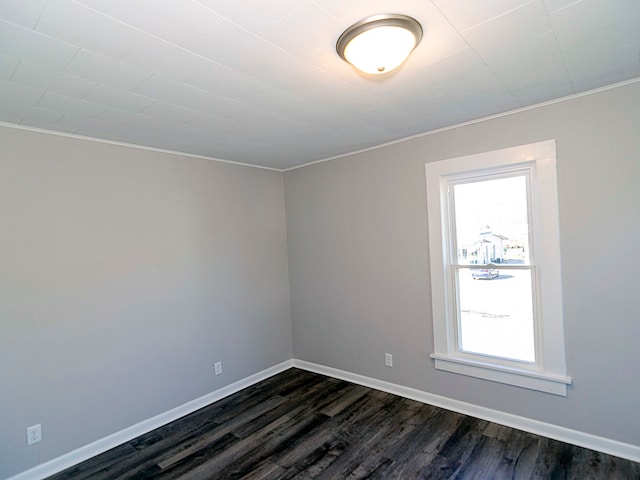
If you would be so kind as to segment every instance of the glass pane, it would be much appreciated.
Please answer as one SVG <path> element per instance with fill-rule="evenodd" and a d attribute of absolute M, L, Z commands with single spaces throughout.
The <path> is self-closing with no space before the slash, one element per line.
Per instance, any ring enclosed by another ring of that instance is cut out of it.
<path fill-rule="evenodd" d="M 532 300 L 532 283 L 530 270 L 510 269 L 511 270 L 461 268 L 458 272 L 460 319 L 460 347 L 462 351 L 482 354 L 535 363 L 535 345 Z"/>
<path fill-rule="evenodd" d="M 519 264 L 530 264 L 529 251 L 529 239 L 527 205 L 526 177 L 524 175 L 513 177 L 454 185 L 457 260 L 459 265 L 498 263 Z"/>

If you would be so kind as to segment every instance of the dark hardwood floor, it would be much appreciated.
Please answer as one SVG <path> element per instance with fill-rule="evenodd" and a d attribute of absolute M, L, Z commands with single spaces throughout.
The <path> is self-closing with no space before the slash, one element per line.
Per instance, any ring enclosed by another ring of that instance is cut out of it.
<path fill-rule="evenodd" d="M 640 464 L 509 428 L 357 385 L 297 369 L 291 369 L 151 432 L 54 476 L 49 480 L 86 479 L 99 480 L 122 479 L 171 479 L 190 480 L 213 479 L 515 479 L 640 479 Z"/>

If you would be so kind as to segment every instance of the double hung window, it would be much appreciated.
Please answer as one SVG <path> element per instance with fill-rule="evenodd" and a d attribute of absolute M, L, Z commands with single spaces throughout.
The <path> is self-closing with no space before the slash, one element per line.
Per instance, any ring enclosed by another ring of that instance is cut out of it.
<path fill-rule="evenodd" d="M 438 369 L 565 396 L 571 380 L 566 374 L 562 311 L 555 147 L 555 140 L 532 144 L 426 164 L 434 333 L 434 350 L 432 356 Z"/>

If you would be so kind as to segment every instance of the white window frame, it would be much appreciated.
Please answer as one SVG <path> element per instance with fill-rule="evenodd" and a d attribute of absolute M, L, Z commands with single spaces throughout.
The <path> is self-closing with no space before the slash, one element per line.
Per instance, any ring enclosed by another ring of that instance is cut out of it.
<path fill-rule="evenodd" d="M 556 166 L 556 144 L 554 139 L 510 148 L 433 162 L 425 164 L 426 178 L 434 340 L 434 350 L 430 357 L 434 359 L 436 369 L 564 396 L 572 379 L 567 375 L 564 336 Z M 536 345 L 536 361 L 532 363 L 518 361 L 461 351 L 458 340 L 458 308 L 456 297 L 457 287 L 453 265 L 457 253 L 452 251 L 454 230 L 452 208 L 448 191 L 453 181 L 463 178 L 479 178 L 487 175 L 521 171 L 529 174 L 529 212 L 531 231 L 532 287 L 534 294 L 534 334 Z"/>

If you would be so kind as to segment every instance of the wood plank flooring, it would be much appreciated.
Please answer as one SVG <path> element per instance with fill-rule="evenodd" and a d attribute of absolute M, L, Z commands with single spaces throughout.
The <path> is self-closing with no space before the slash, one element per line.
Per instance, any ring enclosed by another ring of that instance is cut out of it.
<path fill-rule="evenodd" d="M 178 420 L 53 476 L 49 480 L 89 479 L 93 480 L 148 479 L 170 480 L 249 479 L 255 480 L 308 479 L 483 479 L 619 479 L 623 480 L 640 479 L 640 464 L 552 440 L 346 382 L 297 369 L 290 369 Z"/>

